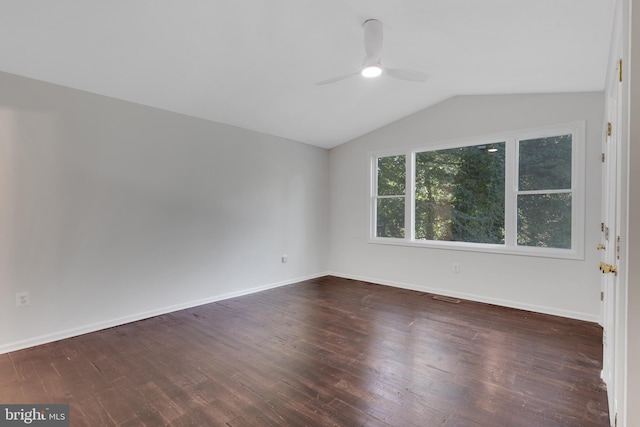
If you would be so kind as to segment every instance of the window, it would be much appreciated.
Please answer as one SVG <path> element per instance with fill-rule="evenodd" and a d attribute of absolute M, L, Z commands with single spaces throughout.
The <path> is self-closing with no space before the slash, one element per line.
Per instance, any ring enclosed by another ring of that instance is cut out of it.
<path fill-rule="evenodd" d="M 504 210 L 505 142 L 486 145 L 477 145 L 415 153 L 415 239 L 487 243 L 504 243 Z"/>
<path fill-rule="evenodd" d="M 403 238 L 405 235 L 405 211 L 406 177 L 406 159 L 404 155 L 397 155 L 395 156 L 381 157 L 377 159 L 377 177 L 376 208 L 377 215 L 376 232 L 376 237 L 384 237 Z"/>
<path fill-rule="evenodd" d="M 572 178 L 571 174 L 572 142 L 572 134 L 554 136 L 518 141 L 518 190 L 517 195 L 518 245 L 571 249 L 571 214 Z"/>
<path fill-rule="evenodd" d="M 509 134 L 441 144 L 432 148 L 418 148 L 402 152 L 372 155 L 372 222 L 371 241 L 375 242 L 556 257 L 583 258 L 584 196 L 584 121 L 565 125 L 515 132 Z"/>

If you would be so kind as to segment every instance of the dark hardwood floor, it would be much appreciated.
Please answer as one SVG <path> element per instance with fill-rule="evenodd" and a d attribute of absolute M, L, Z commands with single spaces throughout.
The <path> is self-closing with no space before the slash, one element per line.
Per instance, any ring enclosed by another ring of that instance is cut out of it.
<path fill-rule="evenodd" d="M 0 403 L 69 403 L 71 426 L 187 426 L 492 426 L 608 426 L 606 391 L 599 377 L 601 366 L 601 327 L 590 323 L 465 301 L 456 304 L 432 299 L 433 295 L 332 277 L 325 277 L 178 312 L 0 356 Z"/>

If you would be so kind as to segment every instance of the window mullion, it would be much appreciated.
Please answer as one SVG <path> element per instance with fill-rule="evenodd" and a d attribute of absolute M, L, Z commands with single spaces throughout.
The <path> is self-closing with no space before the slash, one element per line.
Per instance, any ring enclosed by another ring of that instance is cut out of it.
<path fill-rule="evenodd" d="M 371 194 L 370 201 L 370 225 L 369 230 L 370 238 L 373 238 L 377 236 L 377 214 L 378 184 L 378 170 L 377 166 L 378 160 L 378 156 L 373 155 L 375 156 L 371 156 L 371 183 L 370 190 Z"/>
<path fill-rule="evenodd" d="M 405 238 L 411 241 L 415 241 L 415 152 L 410 152 L 406 154 L 406 174 L 405 207 Z"/>
<path fill-rule="evenodd" d="M 516 230 L 517 224 L 517 195 L 518 185 L 517 181 L 518 171 L 518 143 L 513 137 L 506 140 L 505 149 L 505 245 L 508 247 L 516 247 L 517 234 Z"/>
<path fill-rule="evenodd" d="M 521 191 L 517 191 L 517 195 L 537 195 L 558 194 L 572 194 L 574 191 L 571 189 L 550 189 L 546 190 L 533 190 Z"/>

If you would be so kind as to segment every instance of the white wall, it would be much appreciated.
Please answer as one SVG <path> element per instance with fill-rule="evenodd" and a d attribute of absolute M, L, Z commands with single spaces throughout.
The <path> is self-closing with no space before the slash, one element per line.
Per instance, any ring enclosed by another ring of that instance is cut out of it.
<path fill-rule="evenodd" d="M 456 97 L 333 149 L 330 153 L 331 234 L 329 267 L 333 274 L 449 295 L 593 321 L 600 321 L 600 281 L 598 268 L 599 258 L 596 248 L 599 236 L 600 212 L 600 158 L 604 111 L 604 93 L 565 94 L 470 96 Z M 581 261 L 375 244 L 368 243 L 370 167 L 369 152 L 394 147 L 409 147 L 524 128 L 574 121 L 587 120 L 587 155 L 585 260 Z M 451 272 L 452 262 L 461 263 L 461 272 L 457 274 Z"/>
<path fill-rule="evenodd" d="M 326 270 L 328 241 L 328 151 L 291 141 L 27 79 L 0 73 L 0 296 L 0 353 L 199 303 L 324 274 Z M 30 291 L 31 305 L 17 308 L 14 293 Z M 280 263 L 282 254 L 290 256 L 287 264 Z"/>

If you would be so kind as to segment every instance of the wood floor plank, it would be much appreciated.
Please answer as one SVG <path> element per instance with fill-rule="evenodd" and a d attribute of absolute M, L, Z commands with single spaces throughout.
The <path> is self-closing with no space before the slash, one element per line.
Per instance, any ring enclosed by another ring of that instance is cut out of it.
<path fill-rule="evenodd" d="M 429 294 L 328 276 L 245 296 L 230 299 L 0 356 L 0 403 L 70 403 L 72 426 L 190 426 L 426 426 L 608 426 L 606 391 L 599 376 L 602 365 L 602 329 L 591 323 L 466 301 L 455 304 L 435 299 Z"/>

